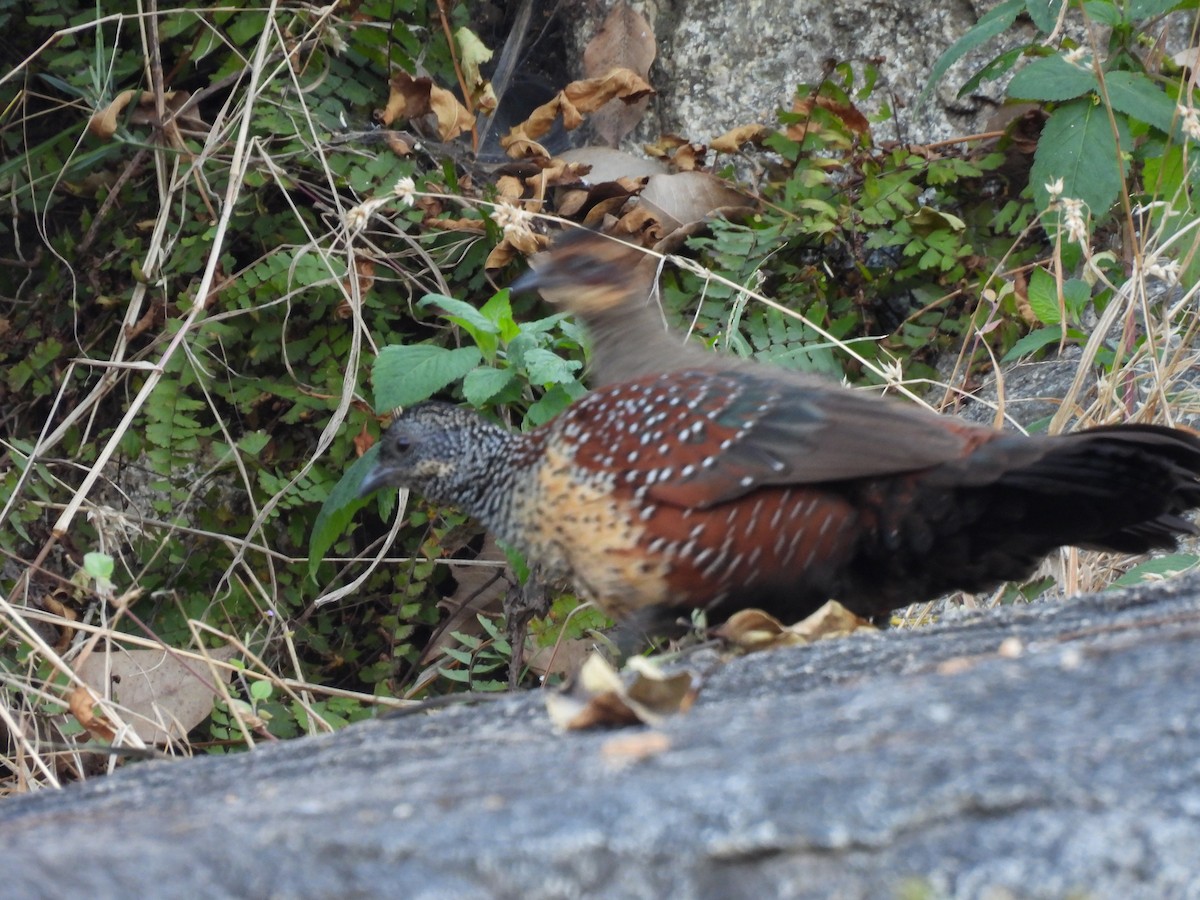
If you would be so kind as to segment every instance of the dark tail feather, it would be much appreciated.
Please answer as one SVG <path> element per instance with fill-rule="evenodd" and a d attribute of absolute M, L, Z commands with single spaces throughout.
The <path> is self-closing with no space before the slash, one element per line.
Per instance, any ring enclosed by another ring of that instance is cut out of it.
<path fill-rule="evenodd" d="M 1132 425 L 1097 428 L 1046 440 L 1040 458 L 1002 474 L 995 485 L 1002 494 L 1011 493 L 1030 506 L 1025 538 L 1043 543 L 1045 552 L 1062 545 L 1135 553 L 1173 545 L 1177 535 L 1197 533 L 1197 528 L 1178 515 L 1200 505 L 1200 439 L 1185 431 L 1157 426 Z"/>

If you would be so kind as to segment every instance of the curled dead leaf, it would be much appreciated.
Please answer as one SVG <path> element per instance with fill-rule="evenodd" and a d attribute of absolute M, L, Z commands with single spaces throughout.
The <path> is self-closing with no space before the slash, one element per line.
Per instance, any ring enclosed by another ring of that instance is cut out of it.
<path fill-rule="evenodd" d="M 865 628 L 874 629 L 868 621 L 857 616 L 835 601 L 829 601 L 803 620 L 790 626 L 784 626 L 778 619 L 758 609 L 741 610 L 713 631 L 717 636 L 748 652 L 805 644 L 824 638 L 847 634 Z"/>
<path fill-rule="evenodd" d="M 744 144 L 760 144 L 771 132 L 766 126 L 759 124 L 751 124 L 737 127 L 721 135 L 710 142 L 710 146 L 714 152 L 729 153 L 737 152 Z"/>
<path fill-rule="evenodd" d="M 474 126 L 474 117 L 451 92 L 434 84 L 429 77 L 414 77 L 402 71 L 393 75 L 390 81 L 389 99 L 384 109 L 377 113 L 377 120 L 386 127 L 399 118 L 413 120 L 432 113 L 436 120 L 436 128 L 441 140 L 446 141 L 452 140 Z"/>
<path fill-rule="evenodd" d="M 377 113 L 376 117 L 382 125 L 389 126 L 397 119 L 416 119 L 431 112 L 430 101 L 430 93 L 432 86 L 432 79 L 425 77 L 416 78 L 402 71 L 394 74 L 390 80 L 389 98 L 385 107 Z"/>
<path fill-rule="evenodd" d="M 501 146 L 512 155 L 511 148 L 523 141 L 534 141 L 549 132 L 556 119 L 561 115 L 565 127 L 570 131 L 582 124 L 584 114 L 592 113 L 614 98 L 629 104 L 655 93 L 649 84 L 635 73 L 627 69 L 616 69 L 601 77 L 582 80 L 569 84 L 550 101 L 536 108 L 525 121 L 513 127 L 507 135 L 501 139 Z"/>
<path fill-rule="evenodd" d="M 97 702 L 91 691 L 84 687 L 76 687 L 71 693 L 68 699 L 68 707 L 71 714 L 92 737 L 106 741 L 111 741 L 115 737 L 116 731 L 106 718 L 95 715 L 95 706 Z"/>
<path fill-rule="evenodd" d="M 583 54 L 583 72 L 588 77 L 596 77 L 617 68 L 628 69 L 644 79 L 648 79 L 650 67 L 656 56 L 656 41 L 653 29 L 647 20 L 623 0 L 619 0 L 612 8 L 598 31 L 586 47 Z M 645 113 L 648 102 L 646 97 L 633 103 L 622 105 L 611 103 L 596 111 L 592 124 L 595 134 L 606 144 L 614 148 L 638 123 Z"/>
<path fill-rule="evenodd" d="M 121 92 L 104 108 L 95 112 L 88 121 L 87 129 L 100 140 L 110 140 L 116 132 L 120 117 L 134 98 L 138 98 L 137 106 L 129 114 L 130 124 L 152 124 L 158 121 L 154 93 L 130 89 Z M 163 94 L 164 111 L 168 118 L 181 110 L 191 97 L 190 91 L 171 91 Z M 187 126 L 204 131 L 208 126 L 195 112 L 185 115 Z"/>
<path fill-rule="evenodd" d="M 671 715 L 687 711 L 693 703 L 697 692 L 695 678 L 689 671 L 666 675 L 645 658 L 636 657 L 629 662 L 624 677 L 598 654 L 593 654 L 584 664 L 574 685 L 566 692 L 547 693 L 546 699 L 547 710 L 552 720 L 558 727 L 568 730 L 580 730 L 594 727 L 642 723 L 656 725 Z"/>
<path fill-rule="evenodd" d="M 502 269 L 517 259 L 547 249 L 550 244 L 550 237 L 533 232 L 526 231 L 520 233 L 514 232 L 505 236 L 490 253 L 485 262 L 485 269 L 490 270 Z M 523 247 L 530 248 L 525 250 L 517 246 L 518 242 Z"/>

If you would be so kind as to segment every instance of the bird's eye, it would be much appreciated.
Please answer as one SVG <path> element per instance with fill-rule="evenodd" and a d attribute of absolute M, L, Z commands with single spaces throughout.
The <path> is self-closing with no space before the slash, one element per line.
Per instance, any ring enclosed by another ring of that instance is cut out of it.
<path fill-rule="evenodd" d="M 405 453 L 412 447 L 412 440 L 406 436 L 402 436 L 395 439 L 394 444 L 395 450 L 401 453 Z"/>

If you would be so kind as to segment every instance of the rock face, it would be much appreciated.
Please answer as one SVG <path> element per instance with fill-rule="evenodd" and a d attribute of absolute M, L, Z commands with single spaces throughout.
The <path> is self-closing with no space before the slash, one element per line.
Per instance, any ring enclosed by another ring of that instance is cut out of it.
<path fill-rule="evenodd" d="M 152 896 L 491 898 L 642 897 L 694 898 L 880 896 L 1151 898 L 1197 896 L 1200 891 L 1200 579 L 1191 577 L 1144 589 L 1084 597 L 1061 605 L 1009 608 L 917 631 L 865 634 L 736 660 L 711 676 L 695 709 L 655 729 L 556 734 L 537 694 L 354 726 L 332 737 L 294 741 L 240 757 L 133 765 L 106 780 L 0 802 L 0 846 L 5 847 L 4 891 L 13 897 Z"/>
<path fill-rule="evenodd" d="M 884 102 L 894 110 L 892 121 L 875 127 L 876 140 L 929 141 L 980 131 L 1003 99 L 998 83 L 986 83 L 966 97 L 956 97 L 959 86 L 999 51 L 1033 35 L 1021 25 L 975 51 L 953 67 L 924 104 L 914 106 L 938 57 L 996 4 L 996 0 L 939 0 L 933 3 L 912 3 L 907 0 L 802 0 L 796 3 L 744 0 L 631 0 L 630 5 L 646 18 L 657 38 L 658 54 L 649 78 L 659 93 L 636 136 L 652 140 L 662 133 L 676 133 L 704 143 L 734 126 L 757 122 L 774 125 L 778 108 L 789 108 L 798 83 L 818 84 L 832 63 L 849 63 L 861 88 L 868 60 L 879 66 L 879 82 L 863 110 L 875 114 Z M 575 45 L 569 56 L 577 60 L 598 30 L 612 2 L 579 3 L 565 8 Z"/>
<path fill-rule="evenodd" d="M 665 129 L 707 140 L 734 126 L 751 121 L 773 122 L 776 109 L 789 107 L 797 83 L 819 83 L 829 62 L 848 62 L 860 79 L 869 59 L 878 63 L 881 77 L 869 110 L 876 111 L 883 100 L 897 113 L 891 123 L 878 127 L 876 139 L 928 141 L 977 131 L 999 103 L 1000 90 L 988 85 L 963 100 L 955 97 L 959 85 L 997 50 L 992 47 L 953 68 L 931 99 L 919 109 L 911 107 L 926 86 L 929 73 L 940 54 L 978 20 L 977 6 L 985 10 L 995 3 L 948 2 L 922 3 L 855 0 L 833 3 L 816 0 L 788 4 L 759 0 L 731 3 L 726 0 L 679 0 L 663 10 L 663 52 L 659 59 L 667 85 L 658 105 L 666 114 Z"/>

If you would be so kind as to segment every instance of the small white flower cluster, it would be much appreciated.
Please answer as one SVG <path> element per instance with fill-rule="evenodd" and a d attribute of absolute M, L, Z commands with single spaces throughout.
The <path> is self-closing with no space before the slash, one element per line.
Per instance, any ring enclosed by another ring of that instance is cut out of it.
<path fill-rule="evenodd" d="M 1051 208 L 1056 206 L 1063 212 L 1063 223 L 1066 229 L 1069 241 L 1077 243 L 1087 252 L 1088 248 L 1087 208 L 1083 201 L 1079 199 L 1061 196 L 1064 188 L 1064 181 L 1060 178 L 1044 185 L 1049 197 Z"/>
<path fill-rule="evenodd" d="M 507 234 L 514 232 L 522 233 L 530 231 L 531 214 L 527 211 L 506 201 L 501 201 L 494 208 L 490 215 L 493 221 Z"/>
<path fill-rule="evenodd" d="M 347 211 L 345 218 L 346 225 L 351 234 L 356 235 L 365 229 L 371 217 L 377 213 L 379 209 L 395 199 L 399 199 L 401 206 L 411 206 L 417 193 L 414 180 L 410 177 L 402 177 L 398 181 L 390 194 L 383 197 L 367 200 Z"/>
<path fill-rule="evenodd" d="M 1190 106 L 1178 105 L 1177 111 L 1181 119 L 1181 128 L 1187 136 L 1193 140 L 1200 141 L 1200 117 L 1195 107 Z"/>

